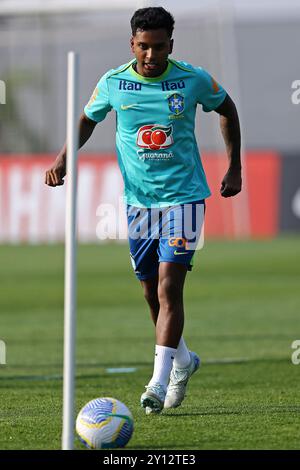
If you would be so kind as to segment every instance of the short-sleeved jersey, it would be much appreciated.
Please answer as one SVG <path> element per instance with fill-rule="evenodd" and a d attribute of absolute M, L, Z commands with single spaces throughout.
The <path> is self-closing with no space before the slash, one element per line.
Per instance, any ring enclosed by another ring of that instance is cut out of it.
<path fill-rule="evenodd" d="M 138 207 L 162 207 L 196 201 L 208 197 L 210 193 L 201 161 L 194 132 L 196 107 L 200 103 L 205 113 L 215 109 L 225 100 L 226 92 L 204 69 L 168 58 L 168 65 L 164 73 L 159 77 L 149 78 L 139 75 L 134 68 L 135 60 L 106 73 L 99 81 L 89 102 L 84 108 L 85 116 L 96 122 L 102 121 L 110 110 L 115 110 L 117 117 L 116 142 L 118 161 L 124 181 L 126 203 Z"/>

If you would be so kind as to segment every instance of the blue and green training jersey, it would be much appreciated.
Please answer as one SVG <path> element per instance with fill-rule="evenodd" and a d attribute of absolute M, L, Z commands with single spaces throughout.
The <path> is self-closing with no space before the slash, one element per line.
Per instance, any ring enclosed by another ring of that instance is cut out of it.
<path fill-rule="evenodd" d="M 102 121 L 110 110 L 115 110 L 117 117 L 116 142 L 118 161 L 124 180 L 126 203 L 139 207 L 165 207 L 205 199 L 210 193 L 201 161 L 194 132 L 197 103 L 201 104 L 205 113 L 214 110 L 225 100 L 226 92 L 204 69 L 168 58 L 168 66 L 161 76 L 153 78 L 143 77 L 134 70 L 135 59 L 130 62 L 106 73 L 99 81 L 89 102 L 84 108 L 85 116 L 96 122 Z"/>

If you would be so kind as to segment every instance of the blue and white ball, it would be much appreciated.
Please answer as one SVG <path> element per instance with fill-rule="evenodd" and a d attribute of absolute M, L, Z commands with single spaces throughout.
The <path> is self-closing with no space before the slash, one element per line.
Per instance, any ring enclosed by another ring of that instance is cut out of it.
<path fill-rule="evenodd" d="M 87 403 L 80 411 L 77 417 L 76 424 L 76 431 L 81 441 L 90 449 L 102 449 L 123 447 L 127 444 L 131 437 L 134 429 L 132 415 L 128 408 L 123 403 L 116 399 L 108 397 L 94 399 Z"/>

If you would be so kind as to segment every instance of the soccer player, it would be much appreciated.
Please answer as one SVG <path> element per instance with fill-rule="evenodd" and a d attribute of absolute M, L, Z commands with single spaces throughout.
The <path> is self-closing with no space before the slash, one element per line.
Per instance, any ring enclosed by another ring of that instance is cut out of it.
<path fill-rule="evenodd" d="M 182 335 L 184 322 L 183 290 L 187 271 L 192 269 L 192 261 L 203 223 L 205 200 L 210 194 L 201 161 L 194 133 L 196 108 L 199 103 L 205 112 L 216 111 L 220 116 L 220 125 L 228 157 L 228 170 L 221 183 L 220 193 L 224 197 L 235 196 L 241 189 L 240 132 L 237 110 L 232 100 L 222 87 L 203 68 L 169 58 L 172 52 L 174 20 L 171 14 L 161 7 L 150 7 L 137 10 L 131 20 L 132 35 L 130 46 L 135 58 L 126 64 L 107 72 L 99 81 L 89 102 L 85 107 L 79 123 L 79 148 L 89 139 L 96 125 L 104 119 L 109 111 L 114 110 L 117 115 L 116 141 L 118 161 L 124 180 L 129 232 L 130 255 L 135 272 L 142 286 L 156 330 L 156 342 L 153 375 L 141 397 L 141 404 L 147 413 L 158 413 L 164 408 L 173 408 L 182 404 L 188 381 L 199 366 L 200 360 L 196 353 L 189 351 Z M 62 185 L 66 170 L 66 145 L 64 145 L 53 165 L 46 173 L 45 182 L 50 186 Z"/>

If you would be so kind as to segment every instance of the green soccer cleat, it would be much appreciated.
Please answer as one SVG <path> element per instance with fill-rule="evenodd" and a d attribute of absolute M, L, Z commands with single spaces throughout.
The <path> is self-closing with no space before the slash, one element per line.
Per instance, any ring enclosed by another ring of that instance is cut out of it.
<path fill-rule="evenodd" d="M 180 406 L 185 397 L 186 388 L 189 380 L 193 373 L 197 371 L 200 365 L 200 358 L 194 352 L 190 352 L 191 361 L 189 366 L 186 368 L 176 368 L 173 366 L 170 377 L 170 381 L 168 387 L 167 392 L 164 403 L 164 408 L 175 408 Z"/>

